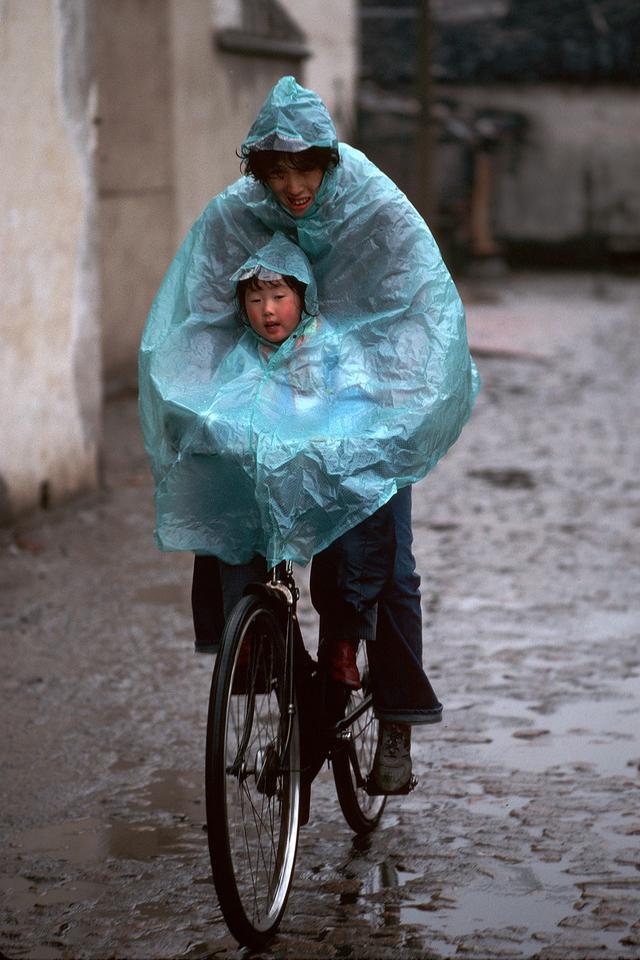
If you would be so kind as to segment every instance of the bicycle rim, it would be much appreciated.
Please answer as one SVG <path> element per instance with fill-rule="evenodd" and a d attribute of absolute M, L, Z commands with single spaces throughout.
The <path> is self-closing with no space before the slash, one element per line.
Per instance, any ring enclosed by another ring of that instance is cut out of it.
<path fill-rule="evenodd" d="M 377 827 L 386 803 L 386 796 L 369 796 L 363 786 L 372 768 L 378 740 L 379 723 L 375 717 L 372 706 L 355 720 L 347 732 L 348 738 L 333 752 L 332 765 L 338 798 L 342 811 L 349 826 L 358 834 L 365 834 Z M 366 645 L 362 642 L 358 655 L 358 665 L 362 681 L 362 690 L 351 692 L 345 712 L 346 716 L 360 706 L 369 692 L 369 672 L 366 651 Z"/>
<path fill-rule="evenodd" d="M 288 716 L 286 645 L 278 619 L 267 603 L 257 597 L 245 597 L 239 602 L 227 622 L 212 682 L 207 733 L 206 791 L 208 836 L 213 878 L 221 909 L 231 932 L 241 944 L 255 949 L 264 946 L 273 936 L 282 918 L 293 877 L 298 837 L 300 789 L 299 734 L 297 714 Z"/>

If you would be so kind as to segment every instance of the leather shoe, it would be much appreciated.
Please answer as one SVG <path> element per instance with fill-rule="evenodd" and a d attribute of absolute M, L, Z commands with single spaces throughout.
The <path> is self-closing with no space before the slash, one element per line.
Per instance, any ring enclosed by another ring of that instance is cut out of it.
<path fill-rule="evenodd" d="M 357 645 L 349 641 L 341 640 L 322 644 L 319 653 L 319 661 L 325 665 L 330 677 L 335 681 L 351 689 L 357 690 L 361 688 L 361 680 L 356 661 L 357 653 Z"/>

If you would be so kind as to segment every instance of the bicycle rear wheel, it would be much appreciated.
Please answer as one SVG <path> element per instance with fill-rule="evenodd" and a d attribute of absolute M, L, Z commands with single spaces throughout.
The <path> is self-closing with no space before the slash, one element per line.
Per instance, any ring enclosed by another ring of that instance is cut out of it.
<path fill-rule="evenodd" d="M 332 752 L 332 766 L 339 803 L 349 826 L 358 834 L 365 834 L 377 827 L 386 803 L 386 796 L 371 796 L 366 792 L 365 783 L 372 768 L 378 740 L 379 724 L 371 706 L 356 718 L 346 732 L 345 740 Z M 345 711 L 345 717 L 362 705 L 369 692 L 369 674 L 366 645 L 362 642 L 358 655 L 358 665 L 362 682 L 362 690 L 351 691 Z"/>
<path fill-rule="evenodd" d="M 220 905 L 230 931 L 242 945 L 259 950 L 272 938 L 283 916 L 293 876 L 298 839 L 300 792 L 299 727 L 297 711 L 289 712 L 290 663 L 282 628 L 275 609 L 262 597 L 245 596 L 233 610 L 226 625 L 211 687 L 207 731 L 206 766 L 206 802 L 209 846 L 213 878 Z"/>

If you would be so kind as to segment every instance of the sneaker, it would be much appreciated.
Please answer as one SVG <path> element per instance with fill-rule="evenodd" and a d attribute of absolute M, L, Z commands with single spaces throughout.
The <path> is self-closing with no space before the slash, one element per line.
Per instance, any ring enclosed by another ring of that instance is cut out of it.
<path fill-rule="evenodd" d="M 372 795 L 407 794 L 416 784 L 412 776 L 411 745 L 411 725 L 403 723 L 380 721 L 379 739 L 372 769 L 367 785 L 367 792 Z"/>
<path fill-rule="evenodd" d="M 351 689 L 357 690 L 361 688 L 361 680 L 356 661 L 357 655 L 357 643 L 342 640 L 340 641 L 322 641 L 319 651 L 319 662 L 324 665 L 333 680 Z"/>

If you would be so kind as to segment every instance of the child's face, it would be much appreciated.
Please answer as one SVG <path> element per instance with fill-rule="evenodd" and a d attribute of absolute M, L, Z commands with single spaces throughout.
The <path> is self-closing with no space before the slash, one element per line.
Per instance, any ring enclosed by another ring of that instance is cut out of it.
<path fill-rule="evenodd" d="M 287 164 L 286 160 L 281 160 L 268 175 L 267 182 L 279 203 L 295 216 L 301 216 L 312 204 L 323 179 L 323 171 L 317 167 L 307 170 L 297 169 Z"/>
<path fill-rule="evenodd" d="M 269 282 L 257 281 L 258 289 L 247 289 L 245 293 L 245 310 L 253 330 L 265 339 L 275 344 L 280 344 L 293 332 L 300 322 L 302 305 L 300 296 L 281 279 Z"/>

